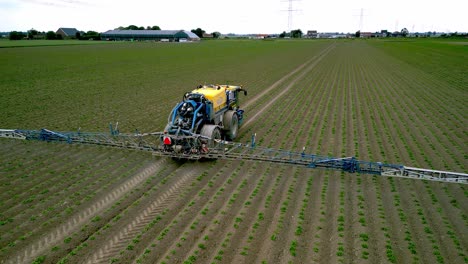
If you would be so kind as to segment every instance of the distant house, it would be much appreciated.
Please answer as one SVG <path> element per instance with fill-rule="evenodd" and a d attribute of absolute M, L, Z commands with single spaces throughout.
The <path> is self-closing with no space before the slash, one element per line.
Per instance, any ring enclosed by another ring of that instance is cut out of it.
<path fill-rule="evenodd" d="M 269 37 L 269 35 L 267 34 L 255 34 L 250 38 L 257 39 L 264 39 Z"/>
<path fill-rule="evenodd" d="M 346 38 L 346 34 L 342 33 L 334 32 L 321 32 L 317 34 L 317 38 Z"/>
<path fill-rule="evenodd" d="M 305 34 L 304 38 L 316 38 L 318 37 L 318 33 L 317 30 L 308 30 L 306 36 Z"/>
<path fill-rule="evenodd" d="M 203 38 L 213 38 L 213 35 L 210 33 L 203 33 Z"/>
<path fill-rule="evenodd" d="M 197 35 L 192 32 L 188 31 L 180 30 L 110 30 L 100 34 L 102 40 L 125 41 L 150 41 L 173 42 L 200 41 L 200 39 Z"/>
<path fill-rule="evenodd" d="M 361 38 L 369 38 L 373 37 L 373 33 L 371 32 L 361 32 L 360 35 Z"/>
<path fill-rule="evenodd" d="M 75 28 L 59 28 L 56 32 L 57 35 L 61 35 L 64 39 L 67 38 L 76 38 L 76 33 L 80 32 Z"/>

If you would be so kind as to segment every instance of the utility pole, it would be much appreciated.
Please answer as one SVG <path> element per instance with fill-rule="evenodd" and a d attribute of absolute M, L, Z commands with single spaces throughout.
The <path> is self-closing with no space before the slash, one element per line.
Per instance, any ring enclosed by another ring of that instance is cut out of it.
<path fill-rule="evenodd" d="M 292 29 L 293 23 L 293 12 L 299 11 L 301 10 L 295 9 L 293 7 L 293 2 L 296 1 L 301 1 L 299 0 L 284 0 L 281 2 L 288 2 L 288 9 L 281 11 L 288 11 L 288 32 L 290 33 Z"/>
<path fill-rule="evenodd" d="M 363 23 L 363 16 L 364 16 L 363 12 L 363 8 L 361 8 L 360 15 L 359 30 L 362 31 Z"/>
<path fill-rule="evenodd" d="M 368 16 L 364 14 L 364 10 L 366 9 L 362 8 L 361 7 L 359 15 L 352 15 L 355 16 L 359 16 L 359 21 L 358 30 L 361 31 L 362 31 L 364 22 L 364 16 Z"/>

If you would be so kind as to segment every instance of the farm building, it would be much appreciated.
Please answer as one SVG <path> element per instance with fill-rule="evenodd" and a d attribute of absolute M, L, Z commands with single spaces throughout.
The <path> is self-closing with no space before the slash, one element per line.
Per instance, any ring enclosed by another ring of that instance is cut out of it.
<path fill-rule="evenodd" d="M 308 30 L 306 35 L 302 36 L 305 38 L 316 38 L 318 37 L 318 33 L 317 30 Z"/>
<path fill-rule="evenodd" d="M 101 34 L 101 39 L 106 40 L 134 40 L 145 41 L 147 40 L 176 42 L 181 41 L 199 41 L 200 39 L 197 35 L 192 32 L 181 30 L 109 30 Z"/>
<path fill-rule="evenodd" d="M 79 31 L 75 28 L 59 28 L 56 32 L 57 35 L 61 35 L 64 38 L 74 38 Z"/>

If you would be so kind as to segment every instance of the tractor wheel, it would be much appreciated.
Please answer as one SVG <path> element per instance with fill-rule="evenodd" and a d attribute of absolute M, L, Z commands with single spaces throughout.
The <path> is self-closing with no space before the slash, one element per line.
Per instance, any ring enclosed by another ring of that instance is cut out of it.
<path fill-rule="evenodd" d="M 237 136 L 238 131 L 238 127 L 239 123 L 237 114 L 235 111 L 229 110 L 231 111 L 227 111 L 224 115 L 224 129 L 226 130 L 226 134 L 229 139 L 230 140 L 234 140 Z"/>
<path fill-rule="evenodd" d="M 215 141 L 215 139 L 221 139 L 221 132 L 218 126 L 214 125 L 204 125 L 201 130 L 200 134 L 205 137 L 209 138 L 208 143 L 208 147 L 212 148 L 217 146 L 217 144 Z"/>

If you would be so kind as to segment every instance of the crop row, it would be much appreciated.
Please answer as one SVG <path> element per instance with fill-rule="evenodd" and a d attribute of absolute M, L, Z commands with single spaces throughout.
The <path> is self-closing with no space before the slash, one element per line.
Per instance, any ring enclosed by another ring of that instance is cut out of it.
<path fill-rule="evenodd" d="M 314 263 L 331 262 L 395 263 L 404 262 L 453 263 L 466 261 L 463 232 L 466 225 L 465 200 L 467 196 L 464 186 L 411 181 L 404 179 L 297 168 L 246 161 L 219 161 L 178 164 L 169 160 L 155 159 L 156 164 L 163 164 L 154 173 L 71 229 L 58 243 L 51 243 L 36 261 L 86 262 L 189 263 L 199 262 L 221 263 L 234 262 L 265 263 L 310 261 Z M 421 93 L 433 78 L 376 47 L 360 41 L 345 41 L 336 43 L 315 43 L 308 48 L 302 48 L 313 52 L 288 60 L 284 69 L 277 65 L 259 73 L 249 93 L 252 99 L 264 89 L 272 88 L 263 96 L 251 101 L 247 98 L 246 126 L 241 128 L 239 141 L 247 141 L 256 132 L 258 145 L 297 151 L 337 156 L 356 156 L 360 159 L 426 167 L 463 170 L 463 132 L 459 127 L 466 121 L 458 108 L 460 100 L 451 105 L 449 97 L 459 95 L 456 90 L 436 91 L 442 82 L 436 81 L 431 93 Z M 21 219 L 36 215 L 42 201 L 47 208 L 59 204 L 67 191 L 77 203 L 71 214 L 58 213 L 55 221 L 70 221 L 72 215 L 98 201 L 126 179 L 132 179 L 146 159 L 126 154 L 113 154 L 111 160 L 106 160 L 106 152 L 70 147 L 62 153 L 59 147 L 43 147 L 29 159 L 16 159 L 24 149 L 31 150 L 27 145 L 20 144 L 11 146 L 12 157 L 5 149 L 0 152 L 6 163 L 0 164 L 11 178 L 1 178 L 2 187 L 19 186 L 2 201 L 6 214 L 20 209 L 26 213 Z M 141 74 L 133 70 L 129 76 L 136 80 L 134 103 L 141 103 L 136 111 L 125 112 L 126 119 L 142 111 L 158 112 L 177 101 L 182 88 L 171 89 L 159 105 L 149 104 L 150 98 L 138 99 L 150 86 L 137 78 L 147 76 L 152 70 L 146 67 Z M 186 76 L 194 68 L 182 64 L 169 69 L 180 69 L 181 75 L 163 69 L 161 73 L 177 76 Z M 275 61 L 266 51 L 258 56 L 263 62 L 248 61 L 247 65 L 261 66 Z M 49 176 L 52 171 L 80 176 L 63 182 Z M 133 125 L 151 129 L 144 115 L 138 115 Z M 48 192 L 38 194 L 26 203 L 30 191 L 38 191 L 48 185 Z M 1 216 L 5 227 L 15 224 L 17 218 Z M 234 74 L 238 66 L 231 64 L 224 68 L 226 74 Z M 294 69 L 299 69 L 275 86 L 269 86 Z M 18 240 L 29 226 L 21 225 L 14 239 Z M 253 80 L 254 74 L 243 73 L 235 77 Z M 303 62 L 315 56 L 317 61 L 298 67 Z M 121 102 L 122 90 L 111 95 Z M 331 47 L 320 58 L 320 47 Z M 150 116 L 162 124 L 165 120 L 165 117 Z M 9 247 L 5 253 L 14 253 L 19 247 Z M 157 89 L 148 93 L 149 97 L 162 93 Z M 35 173 L 32 181 L 20 176 Z M 2 233 L 2 243 L 13 242 Z M 219 74 L 221 70 L 217 69 L 204 77 Z M 111 109 L 103 106 L 102 111 L 108 114 Z M 226 56 L 216 60 L 221 62 L 232 57 Z M 202 68 L 207 66 L 202 62 L 194 62 Z M 45 216 L 34 219 L 42 223 Z M 452 117 L 438 122 L 445 115 Z M 268 42 L 269 49 L 277 44 Z M 170 81 L 171 88 L 178 82 Z M 426 109 L 435 112 L 433 117 Z"/>

